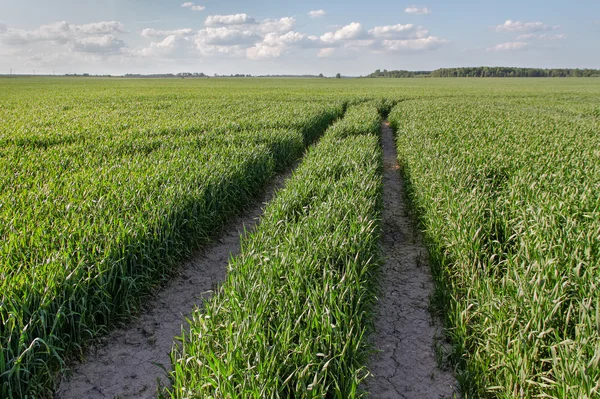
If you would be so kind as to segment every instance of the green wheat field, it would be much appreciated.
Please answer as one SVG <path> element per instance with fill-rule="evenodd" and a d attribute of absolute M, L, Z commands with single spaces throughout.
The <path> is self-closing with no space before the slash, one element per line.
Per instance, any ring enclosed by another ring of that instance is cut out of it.
<path fill-rule="evenodd" d="M 398 160 L 414 216 L 426 239 L 436 286 L 430 307 L 442 317 L 450 349 L 449 357 L 464 398 L 591 398 L 600 396 L 600 78 L 532 79 L 420 78 L 408 79 L 226 79 L 20 78 L 0 78 L 0 398 L 51 398 L 61 372 L 93 341 L 139 312 L 143 300 L 195 251 L 217 237 L 223 226 L 253 202 L 274 176 L 298 164 L 296 170 L 266 207 L 258 228 L 243 238 L 241 253 L 230 261 L 226 280 L 189 321 L 190 329 L 174 347 L 167 397 L 342 398 L 362 396 L 361 383 L 367 374 L 368 336 L 376 302 L 377 270 L 381 263 L 382 157 L 379 138 L 381 121 L 388 119 L 395 132 Z"/>

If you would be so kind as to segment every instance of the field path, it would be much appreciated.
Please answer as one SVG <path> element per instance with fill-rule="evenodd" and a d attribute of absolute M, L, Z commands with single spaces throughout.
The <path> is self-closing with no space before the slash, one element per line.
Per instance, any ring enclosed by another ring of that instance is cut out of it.
<path fill-rule="evenodd" d="M 438 368 L 434 353 L 435 342 L 441 335 L 441 330 L 428 311 L 429 297 L 433 290 L 433 283 L 427 259 L 427 250 L 422 242 L 421 237 L 409 215 L 405 197 L 405 188 L 400 175 L 393 133 L 389 123 L 382 123 L 382 143 L 384 159 L 384 177 L 383 196 L 384 200 L 383 223 L 383 238 L 382 242 L 385 260 L 382 268 L 381 287 L 375 324 L 375 330 L 371 338 L 375 347 L 379 352 L 372 356 L 369 367 L 373 376 L 367 383 L 366 388 L 373 399 L 401 398 L 406 399 L 423 399 L 452 398 L 456 391 L 456 381 L 451 371 L 443 371 Z"/>
<path fill-rule="evenodd" d="M 161 385 L 168 386 L 166 372 L 159 365 L 167 370 L 171 369 L 170 354 L 175 338 L 181 335 L 181 328 L 196 306 L 201 305 L 202 301 L 209 296 L 216 285 L 224 280 L 229 259 L 240 251 L 240 236 L 246 231 L 251 231 L 257 223 L 264 205 L 284 183 L 285 179 L 291 175 L 291 171 L 282 175 L 277 176 L 265 191 L 263 198 L 244 215 L 231 222 L 219 240 L 205 248 L 184 265 L 177 276 L 146 305 L 141 315 L 123 329 L 118 329 L 109 334 L 100 344 L 88 350 L 85 362 L 74 366 L 71 378 L 64 377 L 54 397 L 61 399 L 75 399 L 134 398 L 138 399 L 155 398 L 159 380 Z"/>

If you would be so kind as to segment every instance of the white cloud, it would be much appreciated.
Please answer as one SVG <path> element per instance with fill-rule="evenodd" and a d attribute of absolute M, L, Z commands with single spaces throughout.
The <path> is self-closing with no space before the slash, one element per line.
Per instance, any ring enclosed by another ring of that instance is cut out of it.
<path fill-rule="evenodd" d="M 83 25 L 72 25 L 72 28 L 77 32 L 88 34 L 100 34 L 102 35 L 120 33 L 125 33 L 124 25 L 122 23 L 115 21 L 107 21 L 103 22 L 92 23 Z"/>
<path fill-rule="evenodd" d="M 318 58 L 330 58 L 334 56 L 336 49 L 334 48 L 324 48 L 320 50 L 317 55 Z"/>
<path fill-rule="evenodd" d="M 369 34 L 376 38 L 400 39 L 417 38 L 423 38 L 427 36 L 429 30 L 410 24 L 403 25 L 401 24 L 394 25 L 378 26 L 370 30 L 369 29 Z"/>
<path fill-rule="evenodd" d="M 340 52 L 331 50 L 321 50 L 317 56 L 321 58 L 330 57 L 359 52 L 364 52 L 366 48 L 378 53 L 387 52 L 411 52 L 433 50 L 448 42 L 446 40 L 433 36 L 429 36 L 428 30 L 422 27 L 411 24 L 402 24 L 379 26 L 374 27 L 367 32 L 360 23 L 354 23 L 343 27 L 334 32 L 328 32 L 320 37 L 322 43 L 320 47 L 329 48 L 341 47 L 347 51 Z"/>
<path fill-rule="evenodd" d="M 77 39 L 73 44 L 73 50 L 75 51 L 89 53 L 100 53 L 105 54 L 114 53 L 118 53 L 125 45 L 123 41 L 118 39 L 112 35 L 104 35 L 106 36 L 92 37 Z"/>
<path fill-rule="evenodd" d="M 504 24 L 497 25 L 494 29 L 498 32 L 535 32 L 551 30 L 560 28 L 560 25 L 550 26 L 539 21 L 535 22 L 522 22 L 518 21 L 506 20 Z"/>
<path fill-rule="evenodd" d="M 125 32 L 123 24 L 115 21 L 108 21 L 79 25 L 74 25 L 64 21 L 43 25 L 32 31 L 24 30 L 8 29 L 2 39 L 6 43 L 12 45 L 26 45 L 34 43 L 50 42 L 56 44 L 63 45 L 90 36 L 107 35 L 111 35 Z"/>
<path fill-rule="evenodd" d="M 511 51 L 525 49 L 529 44 L 526 42 L 508 42 L 506 43 L 498 44 L 498 45 L 488 48 L 487 51 L 490 52 Z"/>
<path fill-rule="evenodd" d="M 226 15 L 218 15 L 208 16 L 205 21 L 206 26 L 231 25 L 255 24 L 256 20 L 254 18 L 250 18 L 247 14 L 243 13 L 242 14 Z"/>
<path fill-rule="evenodd" d="M 233 56 L 238 57 L 242 56 L 246 53 L 246 49 L 263 39 L 262 37 L 254 31 L 238 27 L 222 26 L 216 28 L 208 27 L 197 32 L 197 34 L 193 39 L 195 43 L 196 50 L 202 55 L 207 56 Z"/>
<path fill-rule="evenodd" d="M 293 48 L 317 48 L 321 46 L 321 42 L 319 38 L 315 36 L 311 36 L 297 32 L 291 31 L 285 34 L 270 33 L 265 36 L 262 42 L 255 45 L 247 50 L 247 56 L 252 59 L 258 60 L 268 58 L 277 58 L 284 54 L 288 53 Z"/>
<path fill-rule="evenodd" d="M 4 35 L 3 40 L 5 43 L 13 45 L 25 45 L 38 42 L 52 42 L 58 44 L 66 44 L 73 35 L 74 32 L 71 29 L 69 24 L 65 21 L 41 26 L 39 28 L 32 31 L 8 29 L 6 35 Z"/>
<path fill-rule="evenodd" d="M 408 14 L 422 15 L 426 15 L 431 13 L 431 10 L 427 7 L 421 7 L 413 5 L 413 6 L 408 7 L 403 11 Z"/>
<path fill-rule="evenodd" d="M 434 36 L 430 36 L 428 37 L 415 39 L 395 40 L 385 40 L 382 42 L 382 46 L 385 50 L 389 51 L 398 52 L 414 52 L 427 51 L 435 49 L 449 42 L 447 40 L 438 38 Z"/>
<path fill-rule="evenodd" d="M 274 39 L 275 42 L 287 46 L 294 46 L 302 48 L 320 48 L 324 45 L 320 38 L 316 36 L 304 34 L 292 31 L 285 34 L 277 37 L 273 35 L 269 35 L 265 38 L 265 42 L 268 43 Z"/>
<path fill-rule="evenodd" d="M 149 47 L 141 50 L 138 53 L 143 56 L 156 57 L 161 57 L 182 58 L 192 56 L 196 47 L 194 42 L 189 38 L 176 35 L 172 35 L 159 42 L 152 42 Z"/>
<path fill-rule="evenodd" d="M 153 38 L 161 38 L 167 36 L 164 41 L 153 43 L 147 48 L 138 53 L 146 56 L 169 55 L 176 54 L 181 57 L 186 56 L 192 57 L 201 55 L 208 56 L 245 56 L 251 59 L 275 58 L 289 52 L 292 47 L 319 47 L 320 41 L 318 37 L 306 35 L 292 30 L 296 21 L 291 17 L 285 17 L 278 19 L 268 19 L 259 23 L 245 14 L 237 14 L 225 16 L 210 16 L 207 20 L 207 27 L 196 32 L 189 29 L 183 29 L 168 31 L 145 29 L 141 32 L 142 36 Z"/>
<path fill-rule="evenodd" d="M 179 37 L 175 35 L 173 35 L 166 37 L 163 41 L 156 43 L 152 43 L 151 47 L 157 48 L 168 49 L 172 49 L 176 47 L 180 44 L 183 43 L 187 43 L 188 41 L 187 39 Z"/>
<path fill-rule="evenodd" d="M 187 36 L 170 35 L 161 41 L 151 43 L 150 46 L 134 53 L 139 56 L 170 60 L 177 59 L 197 59 L 204 56 L 208 57 L 229 56 L 240 56 L 244 54 L 245 49 L 248 45 L 233 44 L 235 42 L 230 38 L 232 44 L 218 44 L 219 43 L 227 43 L 227 38 L 222 33 L 208 32 L 202 30 L 197 35 Z"/>
<path fill-rule="evenodd" d="M 234 45 L 232 46 L 206 45 L 203 45 L 197 48 L 201 55 L 211 57 L 217 56 L 238 57 L 243 57 L 246 53 L 247 46 Z"/>
<path fill-rule="evenodd" d="M 272 58 L 277 58 L 281 56 L 282 52 L 282 48 L 278 46 L 270 46 L 264 43 L 259 43 L 254 46 L 247 49 L 247 57 L 254 60 L 258 60 Z"/>
<path fill-rule="evenodd" d="M 314 10 L 309 12 L 308 15 L 312 18 L 318 18 L 323 17 L 327 15 L 326 11 L 322 10 Z"/>
<path fill-rule="evenodd" d="M 366 32 L 363 27 L 361 23 L 356 22 L 352 22 L 352 23 L 341 28 L 334 32 L 328 32 L 321 36 L 321 41 L 328 43 L 334 43 L 349 40 L 360 39 L 366 37 Z"/>
<path fill-rule="evenodd" d="M 309 40 L 307 35 L 297 32 L 291 32 L 287 33 L 283 35 L 279 35 L 275 33 L 271 33 L 266 35 L 263 42 L 268 45 L 275 46 L 288 45 L 295 44 Z"/>
<path fill-rule="evenodd" d="M 205 8 L 205 6 L 199 5 L 194 4 L 196 3 L 190 2 L 185 2 L 181 4 L 182 9 L 183 8 L 188 8 L 194 11 L 203 11 Z"/>
<path fill-rule="evenodd" d="M 194 32 L 193 30 L 188 28 L 175 30 L 158 30 L 150 28 L 147 28 L 142 30 L 140 34 L 145 37 L 150 38 L 157 38 L 171 36 L 191 36 Z"/>
<path fill-rule="evenodd" d="M 2 23 L 0 23 L 0 34 L 6 33 L 7 31 L 7 25 Z"/>
<path fill-rule="evenodd" d="M 218 45 L 227 46 L 248 44 L 252 44 L 261 39 L 261 38 L 252 31 L 236 29 L 227 27 L 221 27 L 217 28 L 207 28 L 200 30 L 195 38 L 195 40 L 198 46 L 207 45 Z"/>
<path fill-rule="evenodd" d="M 271 32 L 285 33 L 293 30 L 296 22 L 295 18 L 291 17 L 285 17 L 278 19 L 268 19 L 260 23 L 258 29 L 263 33 L 273 33 Z"/>
<path fill-rule="evenodd" d="M 529 34 L 519 35 L 516 40 L 532 40 L 530 39 L 545 40 L 549 41 L 554 40 L 561 40 L 566 39 L 566 35 L 562 34 L 537 34 L 531 33 Z"/>

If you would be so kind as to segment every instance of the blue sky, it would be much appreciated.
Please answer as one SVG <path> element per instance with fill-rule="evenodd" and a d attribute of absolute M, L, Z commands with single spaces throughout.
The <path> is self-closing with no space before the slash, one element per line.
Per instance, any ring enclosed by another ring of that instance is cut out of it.
<path fill-rule="evenodd" d="M 490 65 L 516 66 L 600 68 L 600 1 L 561 2 L 552 0 L 485 2 L 468 1 L 454 2 L 435 0 L 419 2 L 382 0 L 378 2 L 338 1 L 310 1 L 289 3 L 271 0 L 256 1 L 178 0 L 106 0 L 101 2 L 88 0 L 0 0 L 0 73 L 64 73 L 122 74 L 127 73 L 192 72 L 228 74 L 323 74 L 365 75 L 377 69 L 429 70 L 441 67 Z"/>

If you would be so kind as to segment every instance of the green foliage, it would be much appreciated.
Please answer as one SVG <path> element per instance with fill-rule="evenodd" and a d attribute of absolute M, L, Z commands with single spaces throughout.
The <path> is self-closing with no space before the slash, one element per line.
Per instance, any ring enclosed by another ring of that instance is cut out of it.
<path fill-rule="evenodd" d="M 180 346 L 173 354 L 174 373 L 171 394 L 174 398 L 209 397 L 279 398 L 357 397 L 359 384 L 366 375 L 364 364 L 366 353 L 365 335 L 374 301 L 373 277 L 377 266 L 381 199 L 381 156 L 378 136 L 372 125 L 381 121 L 374 107 L 358 106 L 349 108 L 347 117 L 330 128 L 322 141 L 309 150 L 301 165 L 267 208 L 257 230 L 243 240 L 242 253 L 230 262 L 227 280 L 205 307 L 194 313 L 189 333 L 185 333 Z M 366 119 L 360 117 L 364 111 L 369 115 Z"/>
<path fill-rule="evenodd" d="M 559 68 L 548 69 L 538 68 L 495 67 L 481 66 L 483 67 L 449 68 L 442 68 L 431 72 L 431 77 L 530 77 L 600 77 L 600 70 L 596 69 L 581 69 Z"/>
<path fill-rule="evenodd" d="M 391 112 L 390 120 L 397 133 L 399 159 L 410 184 L 413 203 L 421 217 L 436 265 L 437 301 L 444 306 L 456 352 L 455 359 L 460 365 L 459 381 L 469 397 L 525 398 L 542 397 L 596 398 L 600 385 L 600 292 L 599 288 L 600 262 L 600 139 L 591 114 L 596 96 L 582 96 L 565 101 L 554 98 L 510 97 L 441 98 L 402 102 Z"/>
<path fill-rule="evenodd" d="M 433 71 L 417 71 L 395 70 L 390 71 L 386 70 L 382 71 L 378 69 L 374 72 L 368 75 L 369 78 L 402 78 L 425 77 L 600 77 L 600 70 L 594 69 L 570 69 L 566 68 L 554 69 L 530 68 L 500 67 L 491 67 L 483 66 L 480 67 L 441 68 Z"/>
<path fill-rule="evenodd" d="M 431 71 L 417 71 L 399 70 L 395 70 L 389 71 L 385 69 L 382 71 L 378 69 L 376 71 L 366 76 L 366 77 L 371 78 L 404 78 L 423 77 L 427 77 L 431 75 Z"/>

